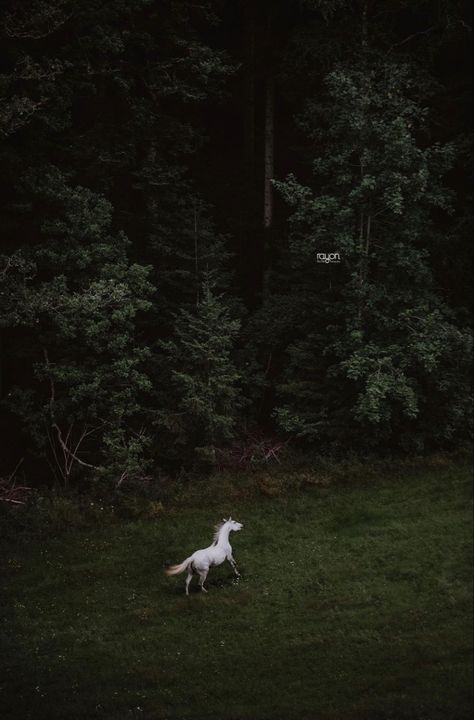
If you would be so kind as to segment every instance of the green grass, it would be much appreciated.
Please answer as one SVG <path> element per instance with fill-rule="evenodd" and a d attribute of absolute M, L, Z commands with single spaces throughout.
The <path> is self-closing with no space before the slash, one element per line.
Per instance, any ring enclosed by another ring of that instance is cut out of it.
<path fill-rule="evenodd" d="M 2 558 L 5 607 L 2 614 L 3 645 L 0 664 L 0 716 L 5 720 L 137 720 L 205 720 L 325 720 L 374 719 L 460 720 L 471 716 L 471 570 L 472 566 L 470 473 L 468 467 L 448 463 L 361 479 L 345 485 L 316 485 L 303 493 L 273 497 L 235 497 L 231 502 L 169 510 L 156 519 L 125 521 L 74 530 L 38 543 L 6 545 Z M 229 512 L 244 524 L 243 532 L 230 536 L 243 577 L 239 585 L 233 584 L 229 567 L 212 569 L 208 581 L 209 593 L 184 596 L 184 575 L 168 579 L 163 573 L 164 563 L 181 561 L 194 550 L 208 544 L 215 521 Z"/>

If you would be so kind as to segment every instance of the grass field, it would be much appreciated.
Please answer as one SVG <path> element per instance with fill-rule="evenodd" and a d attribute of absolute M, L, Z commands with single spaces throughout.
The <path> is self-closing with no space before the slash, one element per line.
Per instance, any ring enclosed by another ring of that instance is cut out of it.
<path fill-rule="evenodd" d="M 105 523 L 64 532 L 46 540 L 5 545 L 2 556 L 3 594 L 0 716 L 5 720 L 165 720 L 354 720 L 461 720 L 472 716 L 471 616 L 472 523 L 470 467 L 434 462 L 430 466 L 396 471 L 331 485 L 314 483 L 305 493 L 244 495 L 226 503 L 217 497 L 209 508 L 186 503 L 153 519 Z M 233 585 L 230 567 L 219 566 L 208 575 L 208 595 L 193 591 L 188 599 L 184 594 L 184 575 L 168 579 L 163 572 L 164 563 L 177 562 L 210 542 L 213 524 L 229 512 L 244 524 L 243 531 L 230 537 L 243 579 Z"/>

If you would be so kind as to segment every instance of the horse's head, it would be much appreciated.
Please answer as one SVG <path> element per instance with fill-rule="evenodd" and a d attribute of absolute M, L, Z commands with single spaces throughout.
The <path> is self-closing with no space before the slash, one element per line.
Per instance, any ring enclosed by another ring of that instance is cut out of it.
<path fill-rule="evenodd" d="M 224 519 L 224 521 L 228 526 L 231 531 L 239 531 L 243 528 L 243 524 L 229 517 L 228 520 Z"/>

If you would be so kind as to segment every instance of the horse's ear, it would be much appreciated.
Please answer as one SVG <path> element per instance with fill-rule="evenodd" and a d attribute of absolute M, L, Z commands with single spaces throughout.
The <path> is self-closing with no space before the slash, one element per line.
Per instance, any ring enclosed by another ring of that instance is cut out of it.
<path fill-rule="evenodd" d="M 223 521 L 224 523 L 227 522 L 226 518 L 223 518 Z"/>
<path fill-rule="evenodd" d="M 233 520 L 232 519 L 230 515 L 229 517 L 229 521 Z"/>

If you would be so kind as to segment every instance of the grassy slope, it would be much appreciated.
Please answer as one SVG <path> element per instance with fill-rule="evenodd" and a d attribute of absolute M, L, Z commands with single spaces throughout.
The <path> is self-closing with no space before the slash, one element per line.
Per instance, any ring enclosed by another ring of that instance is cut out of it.
<path fill-rule="evenodd" d="M 448 465 L 332 488 L 317 487 L 299 496 L 238 500 L 209 509 L 183 508 L 154 521 L 137 521 L 74 531 L 36 546 L 8 548 L 1 562 L 5 570 L 6 606 L 2 621 L 5 646 L 0 659 L 1 706 L 4 720 L 185 719 L 248 720 L 377 718 L 443 720 L 470 718 L 471 658 L 471 526 L 469 469 Z M 244 577 L 239 585 L 232 584 L 229 568 L 216 568 L 209 575 L 209 593 L 183 596 L 184 576 L 165 578 L 162 564 L 179 561 L 209 540 L 214 522 L 228 510 L 245 524 L 244 530 L 231 538 Z"/>

